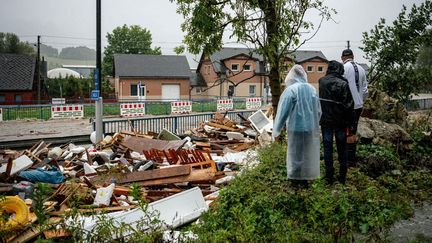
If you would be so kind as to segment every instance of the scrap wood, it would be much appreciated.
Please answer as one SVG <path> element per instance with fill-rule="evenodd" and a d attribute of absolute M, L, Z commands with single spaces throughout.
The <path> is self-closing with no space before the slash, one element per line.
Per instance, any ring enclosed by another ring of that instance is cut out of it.
<path fill-rule="evenodd" d="M 89 213 L 104 212 L 108 212 L 121 211 L 129 209 L 135 208 L 138 206 L 136 205 L 132 205 L 128 206 L 124 206 L 104 207 L 93 208 L 81 209 L 76 209 L 77 212 L 82 213 Z M 73 209 L 68 208 L 68 209 L 61 211 L 49 212 L 48 215 L 57 216 L 64 216 L 65 214 L 66 213 L 72 211 Z"/>
<path fill-rule="evenodd" d="M 238 129 L 224 125 L 221 125 L 210 121 L 209 120 L 208 125 L 213 127 L 222 129 L 230 131 L 236 131 L 240 130 Z"/>
<path fill-rule="evenodd" d="M 121 176 L 123 177 L 119 178 L 118 177 L 117 183 L 122 184 L 126 183 L 142 181 L 151 180 L 170 177 L 178 176 L 187 175 L 191 173 L 191 167 L 189 166 L 184 165 L 182 166 L 175 166 L 147 171 L 144 171 L 132 172 Z"/>
<path fill-rule="evenodd" d="M 179 149 L 188 141 L 184 140 L 179 140 L 169 141 L 153 139 L 149 139 L 144 137 L 138 137 L 130 136 L 132 137 L 125 138 L 121 143 L 121 145 L 132 150 L 140 153 L 144 150 L 158 149 L 159 150 L 175 149 Z"/>
<path fill-rule="evenodd" d="M 239 145 L 234 148 L 235 151 L 240 152 L 248 149 L 252 147 L 254 145 L 250 143 L 243 143 Z"/>
<path fill-rule="evenodd" d="M 193 142 L 197 145 L 195 146 L 202 147 L 211 147 L 211 146 L 210 142 L 203 142 L 195 141 Z"/>
<path fill-rule="evenodd" d="M 215 177 L 214 172 L 210 169 L 204 169 L 200 170 L 192 170 L 190 174 L 188 175 L 178 176 L 174 177 L 157 179 L 139 182 L 138 183 L 142 186 L 152 186 L 168 184 L 180 183 L 184 182 L 199 183 L 214 183 L 215 181 Z"/>
<path fill-rule="evenodd" d="M 134 132 L 123 130 L 119 133 L 122 135 L 134 136 L 138 137 L 142 137 L 151 139 L 155 138 L 153 136 L 145 134 L 142 134 Z M 124 139 L 124 136 L 123 137 Z"/>
<path fill-rule="evenodd" d="M 71 236 L 71 233 L 68 231 L 64 229 L 57 229 L 55 230 L 45 230 L 43 233 L 45 237 L 45 239 L 48 239 L 59 238 Z"/>
<path fill-rule="evenodd" d="M 17 242 L 16 243 L 26 242 L 29 241 L 38 236 L 43 232 L 40 231 L 40 227 L 28 227 L 30 228 L 26 228 L 26 230 L 16 233 L 18 234 L 14 237 L 9 239 L 7 242 L 13 243 Z M 59 223 L 59 222 L 64 219 L 57 217 L 53 217 L 48 219 L 48 224 L 54 224 Z"/>

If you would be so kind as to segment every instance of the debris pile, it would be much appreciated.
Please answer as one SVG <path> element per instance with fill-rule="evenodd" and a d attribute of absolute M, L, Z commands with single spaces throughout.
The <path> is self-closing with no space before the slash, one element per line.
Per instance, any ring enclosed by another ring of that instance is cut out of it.
<path fill-rule="evenodd" d="M 123 131 L 112 136 L 107 136 L 98 144 L 85 146 L 81 146 L 70 143 L 55 147 L 40 141 L 30 148 L 22 151 L 0 150 L 0 194 L 7 195 L 0 203 L 0 226 L 14 232 L 7 241 L 27 241 L 42 235 L 46 238 L 68 237 L 70 233 L 62 228 L 42 230 L 32 226 L 40 217 L 36 204 L 41 202 L 39 194 L 43 194 L 43 213 L 47 222 L 53 223 L 62 222 L 68 225 L 68 212 L 78 212 L 83 223 L 82 227 L 90 233 L 99 220 L 93 216 L 102 213 L 116 222 L 132 224 L 136 223 L 144 213 L 132 192 L 135 188 L 139 188 L 139 194 L 148 204 L 148 210 L 158 211 L 158 217 L 172 228 L 197 219 L 217 197 L 220 189 L 246 167 L 257 162 L 253 159 L 254 147 L 270 139 L 269 130 L 271 122 L 261 110 L 247 119 L 240 115 L 241 122 L 232 121 L 222 114 L 216 113 L 212 119 L 183 134 L 176 134 L 165 129 L 159 133 L 140 134 L 135 131 Z M 44 188 L 40 188 L 40 183 L 46 183 Z"/>

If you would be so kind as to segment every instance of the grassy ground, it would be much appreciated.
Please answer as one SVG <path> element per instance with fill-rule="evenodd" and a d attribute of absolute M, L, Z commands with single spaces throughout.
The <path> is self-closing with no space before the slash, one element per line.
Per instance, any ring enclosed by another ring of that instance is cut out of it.
<path fill-rule="evenodd" d="M 236 178 L 230 185 L 223 189 L 215 205 L 202 218 L 201 223 L 190 228 L 197 234 L 201 242 L 338 242 L 361 241 L 386 241 L 385 232 L 394 222 L 412 216 L 413 205 L 432 198 L 432 165 L 431 158 L 432 149 L 430 141 L 424 154 L 414 153 L 430 162 L 418 166 L 417 161 L 410 161 L 411 152 L 401 157 L 397 156 L 398 160 L 390 166 L 392 170 L 385 171 L 385 165 L 378 174 L 369 165 L 377 160 L 384 164 L 391 164 L 395 154 L 394 147 L 378 145 L 361 145 L 359 149 L 363 166 L 349 169 L 346 186 L 340 184 L 328 185 L 321 178 L 311 183 L 309 189 L 297 189 L 287 178 L 285 164 L 286 144 L 274 144 L 259 151 L 260 165 Z M 372 158 L 361 156 L 372 153 Z M 414 150 L 421 146 L 416 144 Z"/>

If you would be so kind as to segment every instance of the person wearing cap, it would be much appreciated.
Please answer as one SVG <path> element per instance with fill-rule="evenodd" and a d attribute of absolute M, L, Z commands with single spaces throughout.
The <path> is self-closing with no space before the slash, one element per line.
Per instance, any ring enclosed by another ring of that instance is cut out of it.
<path fill-rule="evenodd" d="M 285 127 L 287 131 L 288 139 L 287 157 L 286 161 L 288 178 L 293 180 L 294 185 L 300 187 L 308 187 L 308 180 L 313 180 L 320 176 L 320 138 L 319 121 L 321 114 L 321 110 L 319 98 L 314 87 L 308 83 L 306 73 L 302 66 L 298 65 L 294 65 L 289 72 L 285 79 L 286 88 L 282 93 L 278 104 L 277 113 L 273 123 L 272 135 L 275 140 L 280 136 L 281 130 Z"/>
<path fill-rule="evenodd" d="M 338 180 L 340 183 L 345 184 L 347 171 L 347 136 L 346 134 L 347 128 L 353 126 L 354 116 L 354 102 L 349 88 L 348 81 L 343 77 L 344 71 L 344 66 L 337 61 L 333 60 L 329 62 L 326 75 L 319 79 L 319 94 L 322 111 L 322 115 L 320 121 L 323 141 L 324 159 L 326 169 L 325 174 L 325 178 L 328 183 L 332 184 L 334 180 L 333 153 L 333 137 L 335 137 L 339 164 L 340 166 Z"/>
<path fill-rule="evenodd" d="M 368 87 L 365 70 L 361 67 L 358 63 L 354 62 L 354 57 L 353 53 L 351 49 L 343 50 L 341 58 L 344 64 L 344 76 L 348 81 L 349 86 L 354 103 L 355 118 L 353 126 L 349 130 L 349 135 L 355 135 L 357 132 L 358 122 L 363 109 L 363 104 L 367 97 L 368 91 Z M 356 143 L 354 142 L 348 144 L 348 161 L 349 165 L 354 166 L 356 163 Z"/>

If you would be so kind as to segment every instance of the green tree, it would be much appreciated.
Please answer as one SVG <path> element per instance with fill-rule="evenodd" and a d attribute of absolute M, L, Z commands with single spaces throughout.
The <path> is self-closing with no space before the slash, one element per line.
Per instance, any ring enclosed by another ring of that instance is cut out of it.
<path fill-rule="evenodd" d="M 147 54 L 160 55 L 161 53 L 160 47 L 152 48 L 152 36 L 150 31 L 137 25 L 128 26 L 124 24 L 123 26 L 115 28 L 112 33 L 108 33 L 106 37 L 109 45 L 105 49 L 104 54 L 103 65 L 102 70 L 104 75 L 113 75 L 113 58 L 114 54 Z"/>
<path fill-rule="evenodd" d="M 59 57 L 65 59 L 84 60 L 95 60 L 96 56 L 96 51 L 85 46 L 79 46 L 77 47 L 66 47 L 62 49 L 59 55 Z"/>
<path fill-rule="evenodd" d="M 408 14 L 407 9 L 404 5 L 402 10 L 392 25 L 386 25 L 385 19 L 381 19 L 379 23 L 368 33 L 363 33 L 363 50 L 366 54 L 366 58 L 372 63 L 368 76 L 369 81 L 371 85 L 404 103 L 410 99 L 410 95 L 417 93 L 428 83 L 432 81 L 432 72 L 429 66 L 416 65 L 418 60 L 421 47 L 429 43 L 431 39 L 430 34 L 427 28 L 432 25 L 432 1 L 426 1 L 418 6 L 414 5 Z"/>
<path fill-rule="evenodd" d="M 187 0 L 170 0 L 178 5 L 177 12 L 183 15 L 185 20 L 181 26 L 186 35 L 183 41 L 187 46 L 189 52 L 196 54 L 202 52 L 207 55 L 212 54 L 223 47 L 223 34 L 230 34 L 230 38 L 236 38 L 238 42 L 244 43 L 262 54 L 270 67 L 269 76 L 274 111 L 276 112 L 281 90 L 283 60 L 316 34 L 323 20 L 329 20 L 335 11 L 325 6 L 322 0 L 238 0 L 234 1 L 212 0 L 191 1 Z M 322 17 L 317 29 L 312 22 L 305 20 L 306 13 L 314 10 Z M 300 40 L 301 31 L 316 30 L 309 38 L 303 41 Z"/>
<path fill-rule="evenodd" d="M 33 46 L 29 43 L 20 41 L 18 36 L 16 34 L 12 33 L 6 33 L 0 32 L 0 53 L 5 53 L 26 54 L 35 54 L 35 51 Z"/>

